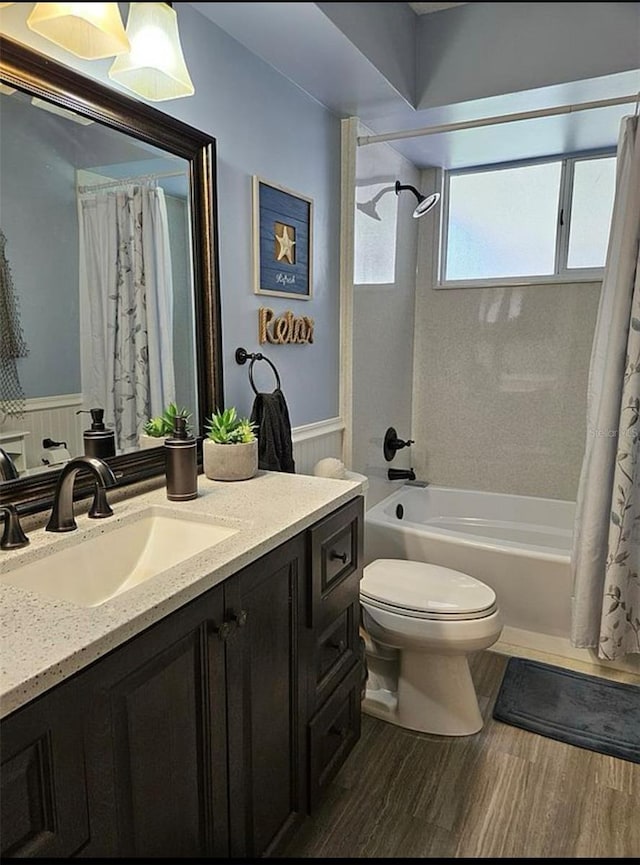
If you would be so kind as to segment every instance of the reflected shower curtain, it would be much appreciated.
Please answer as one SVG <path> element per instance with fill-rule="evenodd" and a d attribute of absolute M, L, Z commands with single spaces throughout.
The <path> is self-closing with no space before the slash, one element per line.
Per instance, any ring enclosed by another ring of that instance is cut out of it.
<path fill-rule="evenodd" d="M 150 184 L 139 184 L 113 189 L 81 188 L 79 197 L 80 231 L 80 311 L 84 338 L 82 349 L 82 387 L 85 407 L 104 407 L 106 424 L 114 429 L 117 449 L 134 448 L 145 423 L 150 417 L 161 414 L 167 403 L 175 398 L 173 354 L 173 290 L 167 214 L 163 189 Z"/>
<path fill-rule="evenodd" d="M 572 643 L 579 647 L 597 647 L 599 657 L 612 660 L 640 650 L 640 456 L 639 451 L 640 369 L 640 139 L 637 116 L 623 118 L 618 142 L 616 191 L 607 258 L 591 360 L 588 396 L 587 441 L 578 494 L 572 562 L 573 576 Z"/>

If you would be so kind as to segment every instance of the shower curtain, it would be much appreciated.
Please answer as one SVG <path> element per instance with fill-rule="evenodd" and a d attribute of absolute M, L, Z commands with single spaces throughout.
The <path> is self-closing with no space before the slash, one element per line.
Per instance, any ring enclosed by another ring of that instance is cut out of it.
<path fill-rule="evenodd" d="M 81 188 L 79 197 L 80 229 L 80 299 L 82 344 L 82 381 L 84 406 L 105 408 L 105 423 L 114 429 L 117 449 L 137 447 L 138 436 L 146 420 L 162 413 L 167 403 L 175 399 L 173 352 L 173 293 L 168 224 L 164 192 L 160 187 L 147 183 L 112 189 Z"/>
<path fill-rule="evenodd" d="M 579 647 L 597 647 L 598 657 L 611 660 L 640 651 L 640 461 L 639 453 L 640 375 L 640 142 L 637 116 L 623 118 L 618 142 L 616 190 L 608 250 L 590 366 L 587 421 L 587 440 L 578 493 L 572 560 L 573 579 L 572 644 Z"/>

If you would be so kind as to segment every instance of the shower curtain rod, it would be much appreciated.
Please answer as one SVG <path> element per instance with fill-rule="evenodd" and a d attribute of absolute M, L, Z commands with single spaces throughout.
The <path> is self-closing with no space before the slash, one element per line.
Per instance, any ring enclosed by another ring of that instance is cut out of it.
<path fill-rule="evenodd" d="M 81 193 L 98 190 L 116 187 L 132 183 L 139 182 L 153 181 L 160 179 L 181 176 L 185 176 L 185 172 L 177 171 L 179 172 L 172 172 L 142 175 L 118 179 L 94 185 L 90 184 L 79 185 L 77 190 Z"/>
<path fill-rule="evenodd" d="M 411 138 L 499 124 L 528 119 L 571 113 L 589 109 L 623 104 L 640 101 L 640 92 L 631 95 L 582 103 L 564 105 L 552 108 L 534 110 L 467 121 L 463 121 L 410 130 L 362 136 L 358 136 L 357 141 L 358 146 L 388 141 Z"/>

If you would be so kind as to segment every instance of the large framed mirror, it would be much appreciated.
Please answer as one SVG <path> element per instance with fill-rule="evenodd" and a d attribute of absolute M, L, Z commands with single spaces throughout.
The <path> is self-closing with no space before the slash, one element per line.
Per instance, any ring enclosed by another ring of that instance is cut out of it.
<path fill-rule="evenodd" d="M 75 72 L 10 39 L 0 35 L 0 313 L 2 320 L 0 359 L 0 503 L 18 505 L 22 513 L 33 513 L 50 506 L 59 472 L 67 459 L 85 452 L 84 432 L 92 426 L 91 408 L 104 411 L 103 422 L 114 434 L 115 455 L 106 458 L 123 486 L 165 472 L 163 439 L 144 441 L 143 423 L 161 414 L 170 402 L 188 412 L 194 434 L 204 436 L 204 420 L 223 402 L 219 275 L 217 240 L 216 143 L 210 136 Z"/>

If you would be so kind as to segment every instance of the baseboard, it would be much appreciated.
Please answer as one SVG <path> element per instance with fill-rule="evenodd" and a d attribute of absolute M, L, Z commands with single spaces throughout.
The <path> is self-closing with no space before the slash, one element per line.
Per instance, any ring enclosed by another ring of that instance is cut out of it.
<path fill-rule="evenodd" d="M 527 658 L 592 674 L 619 681 L 625 681 L 640 685 L 640 655 L 629 655 L 615 661 L 608 661 L 598 658 L 594 650 L 573 647 L 568 639 L 557 637 L 505 626 L 499 641 L 492 646 L 491 650 L 500 654 Z"/>

